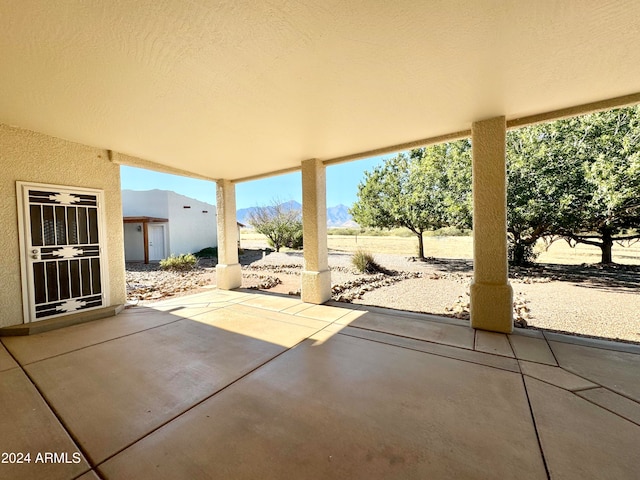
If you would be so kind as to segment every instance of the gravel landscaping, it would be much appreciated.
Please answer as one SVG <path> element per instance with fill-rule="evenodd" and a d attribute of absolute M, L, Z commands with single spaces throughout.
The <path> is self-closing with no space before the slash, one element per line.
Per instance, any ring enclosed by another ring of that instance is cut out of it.
<path fill-rule="evenodd" d="M 541 264 L 530 268 L 512 269 L 510 281 L 514 291 L 514 317 L 518 325 L 640 343 L 640 265 L 615 265 L 611 267 Z M 359 274 L 351 266 L 351 254 L 342 252 L 330 252 L 329 262 L 332 273 L 333 300 L 463 318 L 468 318 L 469 285 L 472 278 L 472 264 L 470 260 L 440 259 L 428 259 L 424 262 L 403 255 L 375 254 L 375 260 L 383 269 L 383 273 Z M 174 272 L 160 270 L 157 265 L 127 264 L 127 280 L 129 301 L 133 303 L 147 303 L 171 296 L 188 294 L 215 285 L 215 260 L 200 260 L 198 267 L 190 272 Z M 303 260 L 301 252 L 296 251 L 265 254 L 262 249 L 246 250 L 240 260 L 243 265 L 243 288 L 254 288 L 291 295 L 299 294 L 301 272 Z"/>

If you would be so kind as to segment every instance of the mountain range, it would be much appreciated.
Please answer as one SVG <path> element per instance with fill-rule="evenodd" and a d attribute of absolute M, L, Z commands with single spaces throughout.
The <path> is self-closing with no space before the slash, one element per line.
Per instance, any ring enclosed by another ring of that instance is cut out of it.
<path fill-rule="evenodd" d="M 351 216 L 348 211 L 348 207 L 342 204 L 340 204 L 335 206 L 327 208 L 327 226 L 332 228 L 341 227 L 358 227 Z M 237 210 L 237 221 L 249 226 L 249 219 L 251 212 L 263 207 L 251 207 L 249 208 L 241 209 Z M 298 202 L 294 200 L 291 200 L 280 205 L 288 209 L 302 211 L 302 205 Z"/>

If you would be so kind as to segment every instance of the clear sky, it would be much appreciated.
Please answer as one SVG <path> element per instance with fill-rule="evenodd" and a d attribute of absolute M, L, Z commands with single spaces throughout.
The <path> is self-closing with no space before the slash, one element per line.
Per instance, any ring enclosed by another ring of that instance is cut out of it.
<path fill-rule="evenodd" d="M 160 173 L 131 167 L 123 166 L 121 170 L 121 189 L 140 190 L 149 190 L 154 189 L 171 190 L 177 193 L 215 205 L 215 184 L 211 182 Z M 301 202 L 302 198 L 301 177 L 300 172 L 283 175 L 247 182 L 236 184 L 237 209 L 241 209 L 250 207 L 268 205 L 275 198 L 285 201 L 294 200 Z M 376 165 L 381 164 L 386 156 L 381 156 L 327 167 L 327 206 L 331 207 L 340 204 L 351 206 L 356 199 L 357 185 L 363 179 L 365 170 L 371 171 Z"/>

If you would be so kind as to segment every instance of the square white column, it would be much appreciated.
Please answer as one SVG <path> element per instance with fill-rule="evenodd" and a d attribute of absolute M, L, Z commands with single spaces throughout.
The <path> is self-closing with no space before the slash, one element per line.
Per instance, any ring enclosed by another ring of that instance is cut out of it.
<path fill-rule="evenodd" d="M 471 299 L 471 324 L 473 328 L 507 333 L 513 331 L 513 321 L 512 306 L 513 296 L 512 289 L 508 281 L 506 172 L 506 125 L 504 116 L 487 120 L 474 122 L 472 127 L 473 226 L 474 276 L 470 291 Z"/>
<path fill-rule="evenodd" d="M 216 267 L 217 288 L 227 290 L 241 287 L 242 281 L 241 268 L 238 259 L 238 234 L 236 212 L 235 184 L 228 180 L 220 180 L 216 182 L 217 206 L 216 204 L 217 216 L 218 256 L 218 264 Z"/>
<path fill-rule="evenodd" d="M 319 304 L 323 303 L 331 298 L 331 280 L 328 265 L 327 232 L 326 205 L 326 170 L 321 161 L 313 159 L 302 162 L 302 186 L 303 200 L 302 204 L 303 218 L 303 239 L 304 265 L 302 276 L 301 297 L 304 302 Z"/>

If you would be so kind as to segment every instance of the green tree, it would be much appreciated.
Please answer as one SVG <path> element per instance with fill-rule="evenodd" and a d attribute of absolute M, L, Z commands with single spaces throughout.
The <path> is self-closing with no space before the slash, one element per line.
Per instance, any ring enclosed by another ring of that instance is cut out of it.
<path fill-rule="evenodd" d="M 640 238 L 633 230 L 640 227 L 640 113 L 638 106 L 582 116 L 524 128 L 509 133 L 507 142 L 508 200 L 508 231 L 510 243 L 510 260 L 515 264 L 522 264 L 532 259 L 532 248 L 536 241 L 545 236 L 562 236 L 572 243 L 576 242 L 598 246 L 602 252 L 602 263 L 612 263 L 611 248 L 614 242 Z"/>
<path fill-rule="evenodd" d="M 465 178 L 470 178 L 470 145 L 468 141 L 459 142 L 420 149 L 414 149 L 408 154 L 401 154 L 387 160 L 370 172 L 365 172 L 365 178 L 358 186 L 357 200 L 349 211 L 355 220 L 361 227 L 390 228 L 405 227 L 415 234 L 418 240 L 418 253 L 421 259 L 425 258 L 423 232 L 451 225 L 468 225 L 470 221 L 470 187 L 464 188 Z M 463 174 L 455 170 L 463 167 Z"/>
<path fill-rule="evenodd" d="M 266 236 L 270 245 L 274 247 L 278 253 L 283 246 L 294 248 L 300 248 L 302 245 L 302 223 L 300 210 L 292 207 L 291 202 L 282 202 L 275 198 L 269 206 L 256 207 L 249 213 L 248 222 L 255 228 L 257 232 Z"/>
<path fill-rule="evenodd" d="M 572 143 L 575 147 L 575 155 L 581 159 L 585 185 L 587 192 L 586 200 L 583 204 L 577 205 L 574 214 L 577 221 L 564 226 L 559 230 L 568 240 L 599 247 L 601 251 L 601 262 L 605 264 L 612 263 L 612 247 L 615 242 L 629 241 L 640 238 L 640 233 L 632 230 L 640 228 L 640 107 L 636 106 L 587 115 L 577 119 L 577 124 Z"/>
<path fill-rule="evenodd" d="M 534 260 L 535 256 L 533 246 L 540 239 L 556 232 L 563 226 L 577 224 L 576 212 L 585 200 L 585 184 L 580 160 L 573 154 L 570 142 L 574 126 L 571 122 L 565 121 L 532 126 L 509 132 L 507 138 L 507 226 L 509 245 L 509 261 L 515 265 L 523 265 Z"/>
<path fill-rule="evenodd" d="M 439 181 L 438 186 L 443 192 L 443 196 L 446 215 L 446 226 L 451 226 L 463 229 L 472 227 L 472 193 L 471 142 L 469 138 L 459 141 L 434 145 L 423 149 L 423 164 L 426 163 L 426 169 L 438 172 Z"/>

